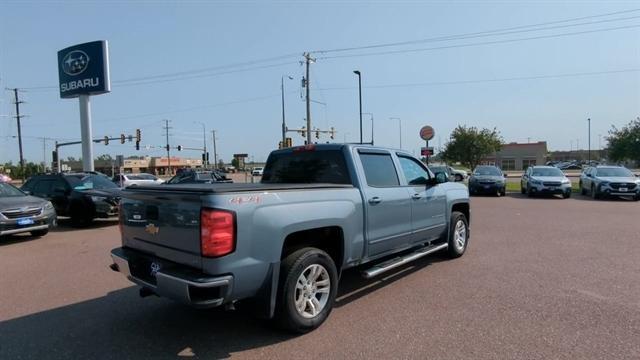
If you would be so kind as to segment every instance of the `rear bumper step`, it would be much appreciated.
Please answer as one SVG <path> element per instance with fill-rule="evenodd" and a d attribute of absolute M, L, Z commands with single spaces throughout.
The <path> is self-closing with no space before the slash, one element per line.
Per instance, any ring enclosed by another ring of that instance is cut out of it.
<path fill-rule="evenodd" d="M 424 247 L 403 256 L 392 259 L 376 265 L 362 272 L 363 277 L 369 279 L 388 271 L 433 253 L 447 248 L 449 244 L 445 243 L 443 244 L 433 245 Z"/>
<path fill-rule="evenodd" d="M 198 308 L 208 308 L 223 305 L 229 298 L 233 284 L 233 276 L 229 275 L 211 277 L 205 274 L 195 272 L 191 269 L 184 267 L 173 266 L 156 270 L 152 268 L 153 264 L 166 263 L 166 261 L 160 260 L 155 260 L 128 248 L 117 248 L 111 251 L 111 256 L 114 262 L 109 268 L 125 275 L 129 280 L 143 287 L 140 293 L 143 298 L 153 294 L 164 297 Z M 136 267 L 136 260 L 145 256 L 150 262 L 151 266 L 147 271 L 153 271 L 152 280 L 148 277 L 139 276 L 131 269 Z"/>

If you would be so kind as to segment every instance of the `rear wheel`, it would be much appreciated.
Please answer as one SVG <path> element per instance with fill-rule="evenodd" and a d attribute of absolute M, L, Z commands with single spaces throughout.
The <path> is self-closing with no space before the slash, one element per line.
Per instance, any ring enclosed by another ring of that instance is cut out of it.
<path fill-rule="evenodd" d="M 325 252 L 316 248 L 303 248 L 287 256 L 282 263 L 276 311 L 276 320 L 280 326 L 288 330 L 299 333 L 306 333 L 320 326 L 326 319 L 332 310 L 337 291 L 338 275 L 336 267 L 331 257 Z"/>
<path fill-rule="evenodd" d="M 70 213 L 71 219 L 71 225 L 74 227 L 85 227 L 91 224 L 93 220 L 93 216 L 85 209 L 79 206 L 73 206 Z"/>
<path fill-rule="evenodd" d="M 463 213 L 459 212 L 452 212 L 448 242 L 448 253 L 451 258 L 456 258 L 462 256 L 466 250 L 469 238 L 469 234 L 468 221 Z"/>

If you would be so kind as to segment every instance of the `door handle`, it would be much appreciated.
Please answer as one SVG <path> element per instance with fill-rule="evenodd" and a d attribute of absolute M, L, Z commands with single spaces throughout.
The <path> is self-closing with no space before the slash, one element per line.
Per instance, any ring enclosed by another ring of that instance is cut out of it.
<path fill-rule="evenodd" d="M 370 199 L 369 198 L 368 202 L 373 205 L 374 204 L 378 204 L 383 200 L 379 197 L 374 197 Z"/>
<path fill-rule="evenodd" d="M 417 193 L 416 193 L 412 195 L 412 199 L 417 200 L 422 198 L 421 194 Z"/>

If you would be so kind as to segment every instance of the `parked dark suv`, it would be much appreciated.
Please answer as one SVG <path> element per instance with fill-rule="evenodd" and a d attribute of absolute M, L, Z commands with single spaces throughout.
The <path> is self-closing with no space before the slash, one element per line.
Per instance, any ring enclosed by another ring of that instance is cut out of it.
<path fill-rule="evenodd" d="M 69 173 L 67 174 L 46 174 L 33 176 L 20 188 L 29 194 L 49 200 L 54 205 L 57 215 L 70 217 L 73 226 L 87 226 L 96 218 L 105 218 L 118 216 L 118 205 L 120 198 L 120 189 L 104 175 L 91 173 Z"/>

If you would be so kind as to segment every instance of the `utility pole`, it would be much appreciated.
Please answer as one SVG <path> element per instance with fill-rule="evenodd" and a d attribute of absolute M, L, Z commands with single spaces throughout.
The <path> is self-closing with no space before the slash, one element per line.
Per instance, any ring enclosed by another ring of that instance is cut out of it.
<path fill-rule="evenodd" d="M 311 114 L 310 101 L 311 103 L 310 94 L 310 81 L 309 77 L 310 73 L 310 64 L 316 61 L 310 55 L 310 53 L 304 53 L 303 55 L 305 59 L 306 69 L 306 75 L 304 84 L 306 89 L 306 111 L 307 133 L 307 143 L 308 145 L 312 144 L 311 139 Z"/>
<path fill-rule="evenodd" d="M 364 143 L 363 142 L 362 119 L 363 112 L 362 114 L 362 101 L 361 72 L 358 70 L 353 71 L 358 77 L 359 100 L 359 118 L 360 124 L 359 122 L 360 128 L 360 144 Z"/>
<path fill-rule="evenodd" d="M 286 141 L 286 131 L 285 110 L 285 98 L 284 83 L 284 79 L 285 75 L 284 75 L 282 76 L 281 77 L 281 89 L 282 111 L 282 144 L 284 145 Z M 294 79 L 293 78 L 292 76 L 286 75 L 286 77 L 290 80 Z"/>
<path fill-rule="evenodd" d="M 169 128 L 170 130 L 169 124 L 169 120 L 167 119 L 165 119 L 165 127 L 164 127 L 166 134 L 166 147 L 168 162 L 168 167 L 169 175 L 173 174 L 172 173 L 171 166 L 170 152 L 169 137 Z"/>
<path fill-rule="evenodd" d="M 18 93 L 19 89 L 17 88 L 12 89 L 14 93 L 16 114 L 15 117 L 17 121 L 18 140 L 19 146 L 19 160 L 20 162 L 21 176 L 24 183 L 25 177 L 24 162 L 22 142 L 21 129 L 21 120 L 22 116 L 20 114 L 20 105 L 24 101 L 20 101 Z"/>
<path fill-rule="evenodd" d="M 214 159 L 214 169 L 217 169 L 218 167 L 217 155 L 216 140 L 216 130 L 212 130 L 213 145 Z"/>

